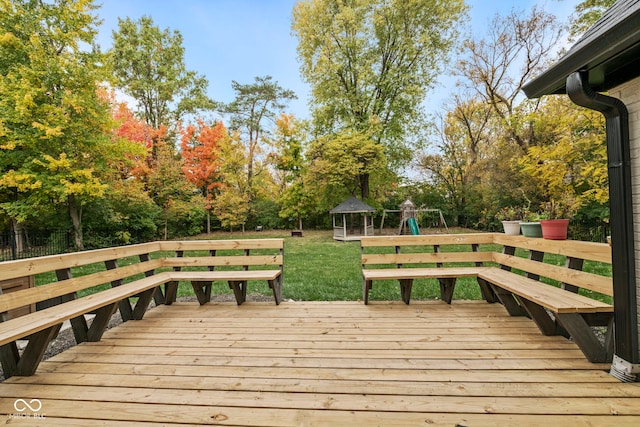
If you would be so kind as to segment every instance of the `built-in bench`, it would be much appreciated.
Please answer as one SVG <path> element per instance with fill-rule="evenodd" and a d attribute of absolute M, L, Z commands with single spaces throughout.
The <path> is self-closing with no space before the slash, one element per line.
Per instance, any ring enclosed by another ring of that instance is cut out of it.
<path fill-rule="evenodd" d="M 42 358 L 50 341 L 56 337 L 63 323 L 69 319 L 77 342 L 99 341 L 116 310 L 120 311 L 123 321 L 142 319 L 153 299 L 156 304 L 171 304 L 176 300 L 179 281 L 190 281 L 200 305 L 210 301 L 213 282 L 226 281 L 234 293 L 238 305 L 245 302 L 248 281 L 267 281 L 277 304 L 281 302 L 284 247 L 284 239 L 249 239 L 244 240 L 206 240 L 157 242 L 13 261 L 0 263 L 0 280 L 48 274 L 55 276 L 55 280 L 39 286 L 0 295 L 0 359 L 5 377 L 16 375 L 33 375 Z M 8 314 L 22 306 L 38 306 L 37 311 L 12 319 Z M 24 350 L 20 353 L 16 340 L 29 340 Z M 96 314 L 90 326 L 84 316 L 89 313 Z M 95 272 L 74 276 L 74 272 L 91 269 Z M 79 297 L 80 292 L 90 293 Z"/>
<path fill-rule="evenodd" d="M 559 241 L 491 233 L 479 234 L 369 237 L 361 239 L 363 286 L 363 300 L 366 305 L 369 301 L 369 293 L 374 281 L 399 280 L 403 302 L 409 304 L 414 279 L 433 278 L 439 281 L 442 300 L 451 304 L 457 277 L 475 277 L 485 301 L 502 303 L 512 316 L 526 315 L 533 319 L 544 335 L 559 334 L 573 338 L 590 361 L 597 362 L 610 361 L 613 354 L 612 327 L 614 306 L 591 297 L 592 293 L 613 296 L 612 280 L 610 276 L 611 252 L 609 246 L 605 244 L 567 240 Z M 597 262 L 605 266 L 603 275 L 583 271 L 584 262 Z M 546 255 L 560 255 L 565 265 L 554 265 L 543 261 Z M 593 327 L 607 327 L 604 342 L 594 331 Z"/>

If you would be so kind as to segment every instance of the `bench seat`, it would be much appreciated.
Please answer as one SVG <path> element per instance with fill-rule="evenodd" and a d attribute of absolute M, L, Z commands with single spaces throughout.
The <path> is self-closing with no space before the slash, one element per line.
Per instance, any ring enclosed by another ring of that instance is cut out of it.
<path fill-rule="evenodd" d="M 368 305 L 368 295 L 373 286 L 373 281 L 380 280 L 398 280 L 400 284 L 401 295 L 402 299 L 405 303 L 409 304 L 414 279 L 427 278 L 432 278 L 439 279 L 441 287 L 441 294 L 443 299 L 450 304 L 456 279 L 460 277 L 477 277 L 480 271 L 486 267 L 442 267 L 438 268 L 424 267 L 411 267 L 409 268 L 367 269 L 362 269 L 363 279 L 363 302 Z"/>
<path fill-rule="evenodd" d="M 489 282 L 500 301 L 511 315 L 527 315 L 533 320 L 544 335 L 563 335 L 574 340 L 588 360 L 594 363 L 611 362 L 613 355 L 613 319 L 614 307 L 609 304 L 586 297 L 574 292 L 557 287 L 498 268 L 490 268 L 480 272 L 479 279 Z M 593 330 L 594 326 L 607 326 L 607 332 L 603 343 Z"/>
<path fill-rule="evenodd" d="M 179 271 L 169 272 L 173 281 L 191 281 L 195 293 L 201 305 L 209 301 L 210 297 L 211 282 L 216 281 L 228 281 L 229 287 L 233 290 L 238 306 L 246 301 L 247 281 L 267 281 L 273 293 L 276 305 L 279 305 L 282 299 L 282 270 L 257 270 L 229 271 L 218 270 L 214 271 Z"/>
<path fill-rule="evenodd" d="M 492 267 L 481 270 L 477 276 L 505 290 L 517 295 L 546 308 L 555 313 L 591 313 L 602 312 L 613 313 L 613 306 L 609 304 L 584 296 L 522 276 L 518 274 L 498 268 Z"/>
<path fill-rule="evenodd" d="M 88 313 L 95 312 L 96 316 L 87 330 L 76 334 L 76 340 L 80 336 L 84 336 L 83 341 L 99 341 L 108 325 L 109 321 L 122 301 L 134 296 L 139 297 L 133 312 L 133 319 L 141 319 L 146 311 L 158 286 L 168 282 L 172 279 L 169 273 L 161 273 L 105 290 L 99 293 L 76 299 L 0 323 L 0 348 L 5 376 L 18 375 L 26 376 L 33 375 L 43 357 L 49 343 L 58 333 L 64 321 L 78 318 Z M 17 354 L 17 348 L 13 344 L 16 340 L 27 337 L 29 341 L 22 355 Z M 13 366 L 7 366 L 10 360 Z"/>

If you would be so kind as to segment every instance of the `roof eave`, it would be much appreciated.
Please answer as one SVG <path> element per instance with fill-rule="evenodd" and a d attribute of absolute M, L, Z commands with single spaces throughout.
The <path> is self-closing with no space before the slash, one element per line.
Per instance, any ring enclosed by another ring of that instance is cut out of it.
<path fill-rule="evenodd" d="M 523 90 L 528 98 L 538 98 L 544 95 L 566 93 L 566 78 L 575 71 L 590 71 L 590 83 L 596 86 L 602 86 L 601 91 L 610 88 L 603 79 L 602 73 L 607 73 L 607 63 L 630 52 L 640 52 L 640 11 L 635 11 L 608 31 L 585 43 L 575 50 L 571 50 L 555 64 L 544 72 L 523 86 Z"/>

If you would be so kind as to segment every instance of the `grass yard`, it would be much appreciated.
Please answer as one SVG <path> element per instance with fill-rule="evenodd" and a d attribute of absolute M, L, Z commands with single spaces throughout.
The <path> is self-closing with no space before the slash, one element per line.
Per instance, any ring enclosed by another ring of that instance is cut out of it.
<path fill-rule="evenodd" d="M 281 232 L 216 233 L 208 238 L 216 239 L 269 238 L 285 238 L 285 249 L 283 299 L 315 301 L 358 300 L 362 299 L 362 283 L 359 242 L 340 242 L 333 240 L 331 231 L 304 231 L 304 237 L 290 237 L 289 232 Z M 398 281 L 376 281 L 370 293 L 370 300 L 401 300 Z M 434 279 L 419 279 L 414 281 L 412 300 L 437 299 L 440 293 L 438 282 Z M 475 278 L 460 278 L 457 283 L 454 299 L 481 299 L 480 291 Z M 90 266 L 71 270 L 74 277 L 105 270 L 104 264 L 95 264 Z M 248 293 L 272 294 L 266 283 L 262 282 L 249 283 Z M 611 276 L 610 266 L 593 263 L 585 265 L 585 270 Z M 212 295 L 232 293 L 226 283 L 218 282 L 213 284 Z M 36 286 L 55 281 L 55 273 L 49 273 L 36 276 Z M 178 297 L 193 296 L 193 291 L 189 283 L 180 283 Z M 563 257 L 545 257 L 545 262 L 556 264 L 564 263 Z M 135 259 L 125 259 L 118 262 L 121 266 L 138 261 Z M 82 296 L 100 289 L 94 288 L 78 295 Z M 588 295 L 597 299 L 603 299 L 598 296 Z M 484 250 L 496 250 L 487 246 Z M 110 287 L 108 283 L 99 288 Z M 432 247 L 425 250 L 432 251 Z"/>

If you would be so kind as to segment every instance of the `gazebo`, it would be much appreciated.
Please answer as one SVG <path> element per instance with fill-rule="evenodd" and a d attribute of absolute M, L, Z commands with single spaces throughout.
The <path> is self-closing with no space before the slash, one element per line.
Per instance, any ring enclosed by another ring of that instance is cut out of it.
<path fill-rule="evenodd" d="M 330 211 L 332 216 L 334 235 L 334 240 L 345 241 L 359 240 L 363 236 L 374 236 L 374 231 L 373 214 L 376 209 L 359 200 L 353 195 Z"/>

